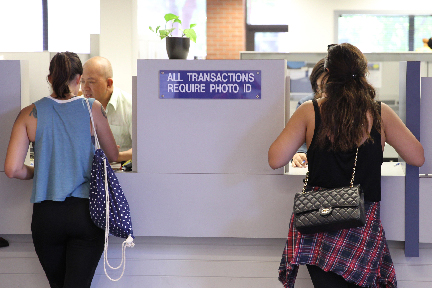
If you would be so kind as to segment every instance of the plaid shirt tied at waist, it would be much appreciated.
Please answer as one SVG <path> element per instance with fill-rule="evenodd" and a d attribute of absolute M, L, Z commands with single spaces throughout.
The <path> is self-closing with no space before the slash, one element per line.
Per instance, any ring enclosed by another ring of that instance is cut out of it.
<path fill-rule="evenodd" d="M 294 214 L 291 219 L 289 232 L 279 269 L 279 281 L 283 284 L 285 288 L 293 288 L 298 271 L 299 265 L 309 264 L 318 266 L 325 271 L 331 271 L 343 277 L 347 282 L 351 282 L 363 287 L 380 288 L 396 288 L 397 284 L 394 266 L 390 255 L 382 225 L 379 217 L 380 213 L 380 206 L 379 202 L 365 202 L 366 222 L 365 227 L 346 229 L 330 232 L 311 234 L 302 234 L 295 229 L 294 224 Z"/>

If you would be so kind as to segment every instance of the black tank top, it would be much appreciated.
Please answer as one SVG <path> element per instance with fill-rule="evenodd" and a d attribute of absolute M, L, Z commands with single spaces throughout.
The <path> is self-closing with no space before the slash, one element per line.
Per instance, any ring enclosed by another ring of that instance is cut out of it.
<path fill-rule="evenodd" d="M 329 149 L 319 147 L 315 136 L 317 135 L 316 131 L 319 131 L 321 124 L 320 110 L 317 101 L 313 100 L 315 115 L 315 130 L 313 138 L 307 153 L 309 172 L 309 176 L 308 185 L 329 188 L 348 186 L 351 180 L 354 164 L 356 149 L 345 152 L 330 151 Z M 373 141 L 365 141 L 359 148 L 357 164 L 354 181 L 354 184 L 360 184 L 364 192 L 365 201 L 376 202 L 381 201 L 381 165 L 383 161 L 383 155 L 381 143 L 381 135 L 379 131 L 373 127 L 370 133 Z"/>

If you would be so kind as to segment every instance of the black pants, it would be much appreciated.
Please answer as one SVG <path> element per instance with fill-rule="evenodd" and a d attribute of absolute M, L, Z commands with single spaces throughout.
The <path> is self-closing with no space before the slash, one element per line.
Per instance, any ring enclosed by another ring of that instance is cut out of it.
<path fill-rule="evenodd" d="M 64 201 L 45 201 L 34 204 L 31 228 L 32 232 L 33 241 L 37 255 L 52 288 L 81 288 L 90 287 L 96 269 L 104 248 L 104 231 L 96 226 L 92 221 L 90 217 L 89 206 L 89 200 L 80 198 L 69 197 Z"/>
<path fill-rule="evenodd" d="M 346 282 L 343 277 L 332 272 L 327 272 L 323 270 L 317 266 L 311 265 L 307 265 L 307 268 L 311 277 L 314 287 L 315 288 L 361 288 L 361 286 L 356 285 L 352 283 Z"/>

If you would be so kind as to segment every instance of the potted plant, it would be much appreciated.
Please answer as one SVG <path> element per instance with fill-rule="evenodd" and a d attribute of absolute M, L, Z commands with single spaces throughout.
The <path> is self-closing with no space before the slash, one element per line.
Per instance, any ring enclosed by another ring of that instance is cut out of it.
<path fill-rule="evenodd" d="M 189 51 L 190 43 L 191 38 L 196 44 L 196 34 L 193 28 L 197 24 L 190 24 L 190 27 L 187 29 L 176 28 L 183 33 L 181 37 L 173 37 L 171 33 L 175 30 L 174 23 L 182 24 L 182 22 L 176 14 L 169 13 L 164 16 L 165 22 L 165 29 L 160 29 L 160 26 L 157 26 L 155 30 L 149 25 L 149 29 L 159 35 L 160 38 L 162 39 L 166 38 L 166 47 L 169 59 L 186 59 Z M 167 29 L 167 25 L 170 21 L 171 28 Z"/>

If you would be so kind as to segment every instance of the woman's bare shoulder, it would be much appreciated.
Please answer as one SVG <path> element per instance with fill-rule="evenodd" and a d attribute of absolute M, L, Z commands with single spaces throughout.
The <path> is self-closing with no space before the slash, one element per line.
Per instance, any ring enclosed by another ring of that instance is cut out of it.
<path fill-rule="evenodd" d="M 25 121 L 29 119 L 37 119 L 37 110 L 35 104 L 32 104 L 28 106 L 23 108 L 19 113 L 15 121 Z"/>
<path fill-rule="evenodd" d="M 401 121 L 399 117 L 396 113 L 391 107 L 384 103 L 381 103 L 381 118 L 385 128 L 386 126 L 390 125 L 395 124 L 395 120 L 397 122 Z"/>
<path fill-rule="evenodd" d="M 296 112 L 298 111 L 302 114 L 313 111 L 314 109 L 313 101 L 312 100 L 308 100 L 301 104 L 296 110 Z"/>

